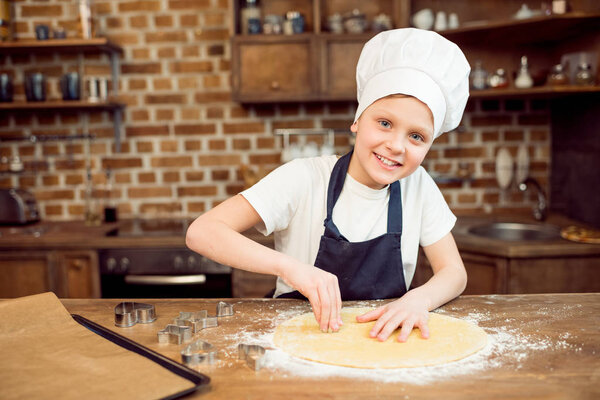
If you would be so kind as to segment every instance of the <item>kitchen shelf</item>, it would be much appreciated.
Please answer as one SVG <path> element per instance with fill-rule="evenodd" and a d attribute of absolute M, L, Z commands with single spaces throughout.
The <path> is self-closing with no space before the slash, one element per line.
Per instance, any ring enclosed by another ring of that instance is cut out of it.
<path fill-rule="evenodd" d="M 105 38 L 95 38 L 91 39 L 63 39 L 35 40 L 30 39 L 26 40 L 21 40 L 9 42 L 0 42 L 0 55 L 5 54 L 29 54 L 32 52 L 94 52 L 123 55 L 123 49 L 119 46 L 111 42 Z"/>
<path fill-rule="evenodd" d="M 561 15 L 542 16 L 519 20 L 513 19 L 494 21 L 481 21 L 465 22 L 457 29 L 439 31 L 439 33 L 450 40 L 462 44 L 487 44 L 494 43 L 499 46 L 561 41 L 590 32 L 597 31 L 600 24 L 600 14 L 576 13 L 569 13 Z"/>
<path fill-rule="evenodd" d="M 111 98 L 117 99 L 118 95 L 120 68 L 120 57 L 123 53 L 123 49 L 106 38 L 100 38 L 82 39 L 74 38 L 72 39 L 51 39 L 42 41 L 29 39 L 9 42 L 0 42 L 0 58 L 15 55 L 30 55 L 38 53 L 76 53 L 80 54 L 87 53 L 103 53 L 108 55 L 110 59 L 112 82 Z M 84 100 L 78 101 L 62 101 L 0 103 L 0 112 L 48 110 L 62 111 L 69 110 L 80 112 L 102 111 L 106 110 L 113 114 L 113 122 L 116 152 L 120 152 L 123 111 L 125 104 L 114 100 L 99 102 L 92 102 Z M 80 55 L 80 71 L 83 70 L 83 59 Z"/>
<path fill-rule="evenodd" d="M 518 97 L 546 97 L 550 98 L 559 97 L 565 95 L 570 95 L 586 93 L 600 93 L 600 86 L 584 86 L 566 85 L 564 86 L 546 86 L 534 87 L 526 89 L 510 88 L 502 88 L 479 90 L 470 90 L 470 99 L 481 98 L 495 98 Z"/>

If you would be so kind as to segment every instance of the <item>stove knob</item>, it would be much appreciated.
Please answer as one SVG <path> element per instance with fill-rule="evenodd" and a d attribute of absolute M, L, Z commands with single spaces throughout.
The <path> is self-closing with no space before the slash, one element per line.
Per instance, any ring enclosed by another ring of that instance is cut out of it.
<path fill-rule="evenodd" d="M 188 269 L 193 270 L 197 269 L 199 262 L 198 264 L 198 259 L 194 256 L 192 255 L 188 257 L 187 261 Z"/>
<path fill-rule="evenodd" d="M 178 270 L 182 269 L 184 266 L 184 261 L 182 257 L 181 256 L 177 256 L 174 258 L 174 262 L 173 264 L 175 269 Z"/>
<path fill-rule="evenodd" d="M 109 272 L 110 272 L 114 271 L 117 265 L 117 262 L 115 258 L 113 257 L 111 257 L 107 259 L 106 263 L 106 267 Z"/>
<path fill-rule="evenodd" d="M 122 257 L 120 261 L 120 268 L 121 272 L 127 272 L 129 268 L 130 264 L 130 260 L 126 257 Z"/>

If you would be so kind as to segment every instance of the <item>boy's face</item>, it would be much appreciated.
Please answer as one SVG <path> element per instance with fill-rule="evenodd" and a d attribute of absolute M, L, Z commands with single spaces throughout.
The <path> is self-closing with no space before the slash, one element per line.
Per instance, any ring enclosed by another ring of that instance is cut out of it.
<path fill-rule="evenodd" d="M 368 107 L 351 127 L 351 131 L 356 133 L 354 152 L 351 159 L 348 171 L 352 177 L 361 183 L 375 189 L 380 189 L 393 182 L 409 175 L 415 171 L 422 162 L 432 144 L 434 136 L 433 127 L 433 117 L 429 108 L 422 101 L 410 96 L 395 95 L 379 99 Z"/>

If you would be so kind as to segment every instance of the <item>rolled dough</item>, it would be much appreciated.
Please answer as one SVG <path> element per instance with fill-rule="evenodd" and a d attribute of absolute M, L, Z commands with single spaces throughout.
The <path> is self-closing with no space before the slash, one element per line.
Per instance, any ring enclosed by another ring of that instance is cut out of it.
<path fill-rule="evenodd" d="M 430 339 L 421 339 L 419 329 L 413 329 L 407 341 L 403 343 L 397 341 L 398 329 L 384 343 L 368 336 L 374 322 L 360 323 L 356 322 L 356 316 L 371 310 L 371 308 L 344 308 L 342 312 L 343 327 L 336 333 L 322 333 L 312 313 L 303 314 L 292 318 L 279 325 L 276 329 L 274 337 L 274 344 L 283 351 L 297 357 L 328 364 L 360 368 L 394 368 L 427 366 L 445 363 L 461 359 L 482 349 L 487 344 L 487 335 L 483 329 L 469 322 L 455 318 L 430 312 L 428 325 L 430 332 Z"/>

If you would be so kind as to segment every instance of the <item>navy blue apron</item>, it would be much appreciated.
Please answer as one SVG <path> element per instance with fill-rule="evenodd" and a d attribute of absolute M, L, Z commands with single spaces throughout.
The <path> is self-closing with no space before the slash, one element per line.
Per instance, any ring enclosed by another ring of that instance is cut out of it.
<path fill-rule="evenodd" d="M 388 216 L 387 233 L 375 238 L 361 242 L 350 242 L 341 234 L 332 219 L 333 208 L 341 193 L 353 151 L 338 159 L 333 169 L 328 187 L 327 200 L 327 216 L 324 222 L 325 230 L 321 238 L 318 253 L 314 265 L 337 276 L 342 300 L 380 299 L 401 297 L 406 291 L 401 252 L 402 214 L 401 189 L 398 180 L 390 185 L 390 195 L 388 207 Z M 306 299 L 298 290 L 277 296 L 281 298 L 293 298 Z"/>

